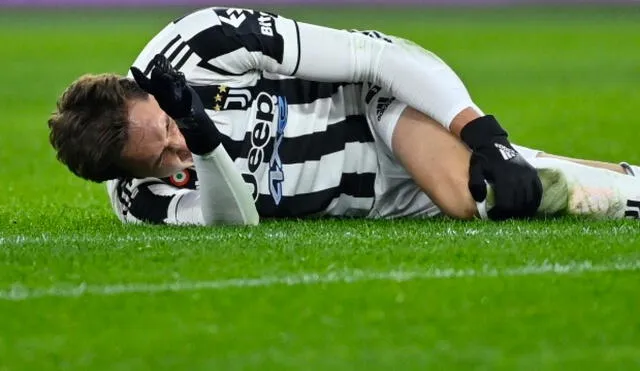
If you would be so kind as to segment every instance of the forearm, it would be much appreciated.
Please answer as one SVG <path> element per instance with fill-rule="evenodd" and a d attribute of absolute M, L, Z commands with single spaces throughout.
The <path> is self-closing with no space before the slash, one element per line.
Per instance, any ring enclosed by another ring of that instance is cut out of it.
<path fill-rule="evenodd" d="M 259 216 L 250 192 L 223 146 L 219 145 L 211 153 L 193 156 L 199 180 L 200 203 L 204 224 L 208 225 L 219 224 L 255 225 L 259 223 Z"/>

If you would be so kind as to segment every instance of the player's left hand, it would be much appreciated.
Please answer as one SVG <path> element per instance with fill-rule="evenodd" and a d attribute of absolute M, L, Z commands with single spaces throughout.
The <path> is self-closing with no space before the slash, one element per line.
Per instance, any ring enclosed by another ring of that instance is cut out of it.
<path fill-rule="evenodd" d="M 151 62 L 152 67 L 151 78 L 147 78 L 144 73 L 135 67 L 131 67 L 131 72 L 137 84 L 144 90 L 155 97 L 161 109 L 177 122 L 178 127 L 183 135 L 191 152 L 199 155 L 209 153 L 221 144 L 220 134 L 214 123 L 207 115 L 203 104 L 196 91 L 187 84 L 184 74 L 175 70 L 163 54 L 157 54 Z"/>
<path fill-rule="evenodd" d="M 512 218 L 523 218 L 535 216 L 541 201 L 543 189 L 536 170 L 513 148 L 507 139 L 507 134 L 500 126 L 493 116 L 484 116 L 471 122 L 464 127 L 461 133 L 461 138 L 472 150 L 469 174 L 469 189 L 475 201 L 480 202 L 485 201 L 487 194 L 487 182 L 492 186 L 495 196 L 495 203 L 488 213 L 489 218 L 493 220 L 502 220 Z"/>

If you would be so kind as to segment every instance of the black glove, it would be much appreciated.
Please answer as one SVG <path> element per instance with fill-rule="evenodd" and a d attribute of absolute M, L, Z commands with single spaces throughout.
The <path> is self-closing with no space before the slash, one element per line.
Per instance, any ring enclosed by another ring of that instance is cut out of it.
<path fill-rule="evenodd" d="M 487 190 L 485 180 L 492 185 L 495 196 L 495 204 L 488 212 L 489 218 L 493 220 L 502 220 L 510 218 L 522 218 L 534 216 L 540 204 L 542 196 L 542 185 L 536 170 L 516 151 L 508 141 L 506 132 L 492 115 L 488 115 L 473 120 L 461 130 L 461 139 L 472 149 L 469 174 L 469 189 L 475 201 L 480 202 L 484 201 L 487 195 Z"/>
<path fill-rule="evenodd" d="M 200 155 L 212 152 L 220 143 L 220 134 L 213 122 L 208 116 L 198 95 L 186 82 L 184 74 L 175 70 L 167 59 L 161 54 L 157 54 L 151 62 L 153 67 L 150 80 L 144 73 L 135 67 L 131 67 L 131 71 L 135 80 L 140 87 L 148 93 L 154 96 L 163 110 L 176 121 L 190 151 L 195 154 Z"/>

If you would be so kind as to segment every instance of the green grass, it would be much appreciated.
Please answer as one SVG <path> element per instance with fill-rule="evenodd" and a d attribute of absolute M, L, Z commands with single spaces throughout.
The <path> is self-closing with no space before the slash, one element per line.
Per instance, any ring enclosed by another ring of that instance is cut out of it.
<path fill-rule="evenodd" d="M 75 179 L 55 159 L 47 141 L 46 119 L 63 87 L 83 72 L 125 72 L 145 42 L 180 11 L 89 11 L 29 12 L 4 11 L 0 15 L 0 178 L 4 184 L 0 197 L 0 370 L 301 370 L 550 369 L 640 369 L 640 255 L 637 222 L 589 222 L 573 219 L 506 223 L 430 221 L 269 221 L 256 228 L 182 228 L 121 225 L 112 214 L 104 187 Z M 462 75 L 477 102 L 507 125 L 514 142 L 570 156 L 640 163 L 637 141 L 640 69 L 640 7 L 619 8 L 516 8 L 353 11 L 286 9 L 281 12 L 306 21 L 347 28 L 372 28 L 410 38 L 441 55 Z"/>

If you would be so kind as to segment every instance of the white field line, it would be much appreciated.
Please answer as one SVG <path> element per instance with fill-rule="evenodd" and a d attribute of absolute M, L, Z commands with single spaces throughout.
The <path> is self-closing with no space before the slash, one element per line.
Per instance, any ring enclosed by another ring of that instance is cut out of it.
<path fill-rule="evenodd" d="M 60 243 L 116 243 L 187 242 L 219 241 L 233 238 L 242 237 L 249 239 L 256 237 L 268 238 L 272 240 L 295 239 L 307 240 L 309 236 L 299 232 L 279 231 L 275 232 L 263 231 L 253 231 L 246 229 L 233 232 L 226 231 L 219 233 L 212 231 L 211 235 L 173 234 L 164 234 L 160 229 L 155 233 L 151 234 L 144 233 L 136 235 L 114 234 L 91 236 L 93 235 L 73 235 L 65 236 L 44 234 L 38 235 L 28 235 L 0 236 L 0 247 L 17 246 L 35 244 Z M 433 237 L 453 237 L 470 236 L 501 237 L 522 236 L 548 238 L 554 236 L 560 237 L 570 235 L 602 237 L 608 237 L 618 235 L 636 234 L 639 230 L 635 226 L 623 225 L 609 229 L 593 228 L 587 226 L 578 229 L 574 228 L 537 228 L 533 229 L 523 228 L 509 228 L 486 231 L 474 228 L 459 229 L 449 228 L 435 233 L 427 231 L 422 234 L 411 231 L 400 230 L 380 232 L 369 231 L 364 233 L 354 232 L 347 232 L 338 235 L 333 231 L 326 231 L 332 238 L 349 239 L 361 239 L 374 240 L 415 235 L 421 235 Z"/>
<path fill-rule="evenodd" d="M 381 271 L 346 270 L 324 273 L 303 273 L 291 275 L 199 281 L 180 281 L 160 283 L 129 283 L 100 285 L 83 283 L 77 284 L 58 284 L 45 288 L 31 288 L 16 284 L 8 289 L 0 290 L 0 300 L 9 301 L 21 301 L 40 298 L 73 298 L 87 295 L 104 296 L 113 296 L 127 294 L 152 294 L 156 293 L 222 290 L 238 288 L 310 285 L 338 283 L 350 284 L 355 282 L 378 281 L 404 282 L 408 281 L 465 278 L 505 277 L 537 276 L 546 274 L 555 275 L 576 275 L 595 272 L 627 272 L 640 270 L 640 260 L 624 262 L 593 263 L 589 261 L 575 261 L 563 264 L 550 262 L 536 263 L 505 268 L 490 267 L 458 269 L 450 268 L 429 268 L 422 270 L 403 270 Z"/>

